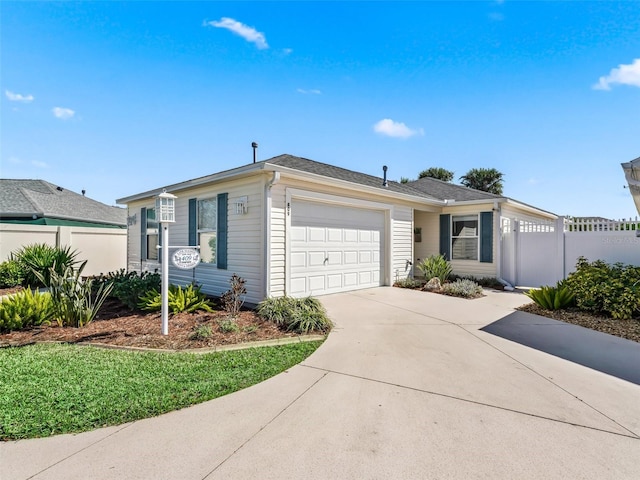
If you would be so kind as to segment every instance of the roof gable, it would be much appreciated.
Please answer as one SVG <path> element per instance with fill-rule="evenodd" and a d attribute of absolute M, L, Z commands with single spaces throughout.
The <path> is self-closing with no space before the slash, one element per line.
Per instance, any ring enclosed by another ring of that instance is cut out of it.
<path fill-rule="evenodd" d="M 264 161 L 261 163 L 288 168 L 304 172 L 344 181 L 369 187 L 377 188 L 383 190 L 431 199 L 438 199 L 429 192 L 415 189 L 408 185 L 393 181 L 387 179 L 387 185 L 383 186 L 383 178 L 370 175 L 323 163 L 301 157 L 293 156 L 288 154 L 284 154 Z"/>

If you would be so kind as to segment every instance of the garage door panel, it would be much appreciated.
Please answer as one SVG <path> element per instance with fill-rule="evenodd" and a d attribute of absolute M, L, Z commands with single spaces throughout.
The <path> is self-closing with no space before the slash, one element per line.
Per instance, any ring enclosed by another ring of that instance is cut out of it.
<path fill-rule="evenodd" d="M 324 251 L 316 252 L 318 251 L 313 251 L 308 253 L 308 266 L 312 267 L 316 266 L 320 266 L 324 265 L 326 256 Z"/>
<path fill-rule="evenodd" d="M 289 269 L 291 294 L 296 296 L 317 295 L 370 287 L 380 285 L 381 273 L 383 269 L 382 243 L 385 221 L 384 211 L 380 211 L 294 200 L 292 204 L 292 235 L 290 239 L 291 264 Z"/>
<path fill-rule="evenodd" d="M 345 251 L 344 254 L 344 264 L 347 265 L 354 265 L 358 263 L 358 252 L 356 251 Z"/>
<path fill-rule="evenodd" d="M 322 228 L 313 227 L 309 227 L 308 232 L 308 238 L 310 242 L 323 242 L 325 241 L 325 237 L 326 229 Z"/>
<path fill-rule="evenodd" d="M 316 276 L 310 276 L 309 279 L 309 290 L 312 292 L 317 291 L 321 291 L 325 290 L 325 275 L 318 275 Z"/>
<path fill-rule="evenodd" d="M 297 277 L 291 279 L 290 285 L 291 295 L 295 296 L 299 295 L 303 295 L 307 291 L 306 284 L 306 277 Z"/>
<path fill-rule="evenodd" d="M 355 243 L 358 242 L 358 230 L 346 229 L 344 231 L 344 241 L 347 242 L 351 242 Z"/>
<path fill-rule="evenodd" d="M 342 229 L 332 228 L 328 228 L 327 231 L 327 241 L 330 242 L 336 242 L 341 243 L 342 241 Z"/>
<path fill-rule="evenodd" d="M 358 277 L 357 273 L 353 272 L 355 273 L 345 273 L 343 277 L 344 277 L 344 286 L 347 287 L 352 287 L 357 285 L 358 283 Z"/>
<path fill-rule="evenodd" d="M 335 274 L 327 275 L 327 285 L 329 289 L 333 289 L 340 288 L 343 286 L 342 278 L 343 280 L 343 274 L 337 273 L 339 274 Z"/>
<path fill-rule="evenodd" d="M 292 268 L 299 267 L 305 267 L 307 266 L 306 262 L 307 256 L 304 252 L 293 252 L 291 255 L 291 264 Z"/>
<path fill-rule="evenodd" d="M 372 238 L 371 231 L 367 230 L 359 230 L 359 242 L 371 242 Z"/>
<path fill-rule="evenodd" d="M 328 261 L 328 265 L 332 266 L 337 265 L 342 265 L 342 252 L 338 251 L 334 251 L 332 252 L 328 252 L 327 255 Z"/>
<path fill-rule="evenodd" d="M 292 227 L 291 230 L 291 241 L 297 241 L 304 242 L 306 241 L 306 237 L 307 229 L 306 227 Z"/>

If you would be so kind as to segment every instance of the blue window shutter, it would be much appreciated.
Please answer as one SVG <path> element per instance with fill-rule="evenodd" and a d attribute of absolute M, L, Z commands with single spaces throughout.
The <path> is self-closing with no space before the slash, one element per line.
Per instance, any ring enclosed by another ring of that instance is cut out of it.
<path fill-rule="evenodd" d="M 140 231 L 141 235 L 140 246 L 140 260 L 142 261 L 147 259 L 147 239 L 146 235 L 147 227 L 147 223 L 146 208 L 142 206 L 140 216 L 141 216 L 140 223 Z"/>
<path fill-rule="evenodd" d="M 188 205 L 188 246 L 196 246 L 198 241 L 197 236 L 197 198 L 190 198 Z"/>
<path fill-rule="evenodd" d="M 217 196 L 217 213 L 218 217 L 217 222 L 217 268 L 222 269 L 227 269 L 227 244 L 228 222 L 228 193 L 224 193 Z"/>
<path fill-rule="evenodd" d="M 480 262 L 491 263 L 493 260 L 493 212 L 480 212 Z"/>
<path fill-rule="evenodd" d="M 451 216 L 448 214 L 440 214 L 440 254 L 442 254 L 446 260 L 450 260 L 451 256 Z"/>

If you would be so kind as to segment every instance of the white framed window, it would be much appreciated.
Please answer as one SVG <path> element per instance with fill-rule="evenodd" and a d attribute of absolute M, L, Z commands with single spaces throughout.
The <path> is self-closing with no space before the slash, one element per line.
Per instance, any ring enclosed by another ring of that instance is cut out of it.
<path fill-rule="evenodd" d="M 478 215 L 461 215 L 451 217 L 452 230 L 451 237 L 451 260 L 478 260 L 479 256 L 479 219 Z"/>
<path fill-rule="evenodd" d="M 202 199 L 197 200 L 197 225 L 198 243 L 200 250 L 201 262 L 206 263 L 215 264 L 217 260 L 217 197 Z"/>
<path fill-rule="evenodd" d="M 159 228 L 156 218 L 155 208 L 146 208 L 146 260 L 159 260 L 158 254 Z"/>

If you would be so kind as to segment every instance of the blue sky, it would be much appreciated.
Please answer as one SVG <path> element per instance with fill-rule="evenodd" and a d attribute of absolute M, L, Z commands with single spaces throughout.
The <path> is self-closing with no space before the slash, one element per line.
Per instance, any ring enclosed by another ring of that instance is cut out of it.
<path fill-rule="evenodd" d="M 15 2 L 0 0 L 0 86 L 1 92 L 0 157 L 2 178 L 40 178 L 111 205 L 118 198 L 252 162 L 251 141 L 259 142 L 259 160 L 287 153 L 379 176 L 388 164 L 390 179 L 414 178 L 427 167 L 438 166 L 454 171 L 456 181 L 472 167 L 496 168 L 504 173 L 505 195 L 559 214 L 624 218 L 637 215 L 620 164 L 640 156 L 640 3 L 635 1 L 559 2 L 485 1 L 461 2 Z"/>

